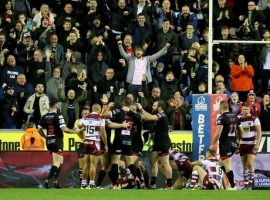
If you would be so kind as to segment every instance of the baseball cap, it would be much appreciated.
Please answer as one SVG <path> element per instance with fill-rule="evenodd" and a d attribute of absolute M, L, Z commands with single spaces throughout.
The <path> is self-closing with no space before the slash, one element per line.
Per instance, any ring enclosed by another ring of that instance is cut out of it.
<path fill-rule="evenodd" d="M 256 96 L 256 95 L 253 90 L 250 90 L 248 94 L 248 96 L 252 95 L 255 96 Z"/>

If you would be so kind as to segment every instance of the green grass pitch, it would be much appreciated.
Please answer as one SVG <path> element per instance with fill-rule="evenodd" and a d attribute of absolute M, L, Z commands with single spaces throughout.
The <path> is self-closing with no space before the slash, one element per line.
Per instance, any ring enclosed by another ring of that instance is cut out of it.
<path fill-rule="evenodd" d="M 265 190 L 239 191 L 217 191 L 195 190 L 106 190 L 91 190 L 69 189 L 28 189 L 0 189 L 0 195 L 1 199 L 6 200 L 25 200 L 23 199 L 32 200 L 59 200 L 57 199 L 65 200 L 127 200 L 152 200 L 150 199 L 159 200 L 191 200 L 189 199 L 208 200 L 212 199 L 221 200 L 258 200 L 262 199 L 264 200 L 268 200 L 270 196 L 270 190 Z"/>

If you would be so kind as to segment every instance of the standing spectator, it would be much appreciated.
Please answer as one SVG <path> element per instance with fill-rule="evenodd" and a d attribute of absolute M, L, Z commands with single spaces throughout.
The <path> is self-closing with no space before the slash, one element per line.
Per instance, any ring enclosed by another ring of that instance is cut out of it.
<path fill-rule="evenodd" d="M 107 45 L 101 45 L 97 44 L 92 47 L 89 57 L 89 60 L 87 60 L 88 76 L 93 83 L 94 84 L 96 84 L 101 81 L 104 77 L 105 73 L 109 66 L 111 62 L 111 53 Z"/>
<path fill-rule="evenodd" d="M 261 105 L 260 101 L 256 98 L 256 95 L 252 89 L 251 92 L 250 90 L 247 96 L 247 100 L 246 100 L 247 102 L 250 106 L 250 112 L 252 116 L 256 116 L 256 117 L 260 116 L 261 110 Z"/>
<path fill-rule="evenodd" d="M 66 42 L 67 38 L 72 30 L 72 23 L 70 19 L 68 18 L 64 20 L 60 27 L 57 27 L 56 31 L 58 36 L 62 36 L 58 38 L 59 40 L 59 44 L 61 44 L 63 46 Z"/>
<path fill-rule="evenodd" d="M 240 54 L 238 57 L 238 64 L 233 65 L 230 69 L 231 77 L 231 90 L 235 92 L 238 92 L 240 101 L 245 101 L 247 96 L 247 94 L 249 91 L 254 89 L 252 77 L 254 76 L 254 71 L 253 67 L 246 62 L 245 57 L 244 55 Z"/>
<path fill-rule="evenodd" d="M 17 47 L 16 48 L 17 64 L 24 69 L 24 72 L 28 74 L 29 72 L 29 66 L 30 60 L 34 59 L 33 58 L 33 56 L 35 49 L 35 47 L 32 39 L 31 36 L 30 32 L 25 32 L 22 36 L 22 41 L 18 43 Z"/>
<path fill-rule="evenodd" d="M 198 38 L 196 33 L 194 32 L 194 28 L 192 24 L 188 24 L 186 30 L 186 32 L 181 33 L 179 37 L 179 41 L 181 54 L 182 56 L 186 56 L 188 54 L 188 50 L 191 48 L 193 43 L 198 42 L 199 42 L 199 38 Z"/>
<path fill-rule="evenodd" d="M 247 12 L 242 15 L 239 16 L 239 19 L 242 24 L 245 20 L 247 20 L 249 25 L 253 28 L 255 28 L 255 22 L 261 23 L 264 22 L 265 18 L 262 11 L 261 10 L 257 10 L 258 7 L 256 5 L 254 1 L 248 1 L 248 7 Z"/>
<path fill-rule="evenodd" d="M 261 86 L 261 92 L 262 94 L 267 92 L 268 90 L 268 85 L 270 78 L 270 43 L 266 43 L 262 48 L 260 52 L 259 61 L 259 66 L 261 70 L 261 77 L 262 81 Z M 268 37 L 264 40 L 269 41 L 270 41 L 270 37 Z"/>
<path fill-rule="evenodd" d="M 31 83 L 28 83 L 24 74 L 19 74 L 17 77 L 17 79 L 15 87 L 16 96 L 18 99 L 18 106 L 17 119 L 16 117 L 17 123 L 17 128 L 20 129 L 21 129 L 24 124 L 25 126 L 25 122 L 27 121 L 27 114 L 23 111 L 25 103 L 30 96 L 35 93 L 35 91 Z"/>
<path fill-rule="evenodd" d="M 36 13 L 33 19 L 34 27 L 39 28 L 41 24 L 41 20 L 43 17 L 47 17 L 48 18 L 48 22 L 49 26 L 50 26 L 54 27 L 55 25 L 54 26 L 55 15 L 49 10 L 49 6 L 46 4 L 42 4 L 40 8 L 40 11 Z"/>
<path fill-rule="evenodd" d="M 193 25 L 194 31 L 195 32 L 197 33 L 198 32 L 197 27 L 198 23 L 198 19 L 195 13 L 190 12 L 190 7 L 187 5 L 183 5 L 181 9 L 181 11 L 179 15 L 178 15 L 176 20 L 177 32 L 182 33 L 182 32 L 186 32 L 187 28 L 188 25 L 191 24 Z"/>
<path fill-rule="evenodd" d="M 270 98 L 269 94 L 265 94 L 262 99 L 261 107 L 262 109 L 260 115 L 260 119 L 261 123 L 262 131 L 270 131 Z"/>
<path fill-rule="evenodd" d="M 50 51 L 46 51 L 45 57 L 46 55 L 45 61 L 43 58 L 43 54 L 41 50 L 39 49 L 38 49 L 34 51 L 33 59 L 34 60 L 30 61 L 28 73 L 26 73 L 27 78 L 35 88 L 38 83 L 42 83 L 45 87 L 46 85 L 46 80 L 48 80 L 51 76 L 52 75 L 48 73 L 50 68 L 51 68 L 50 63 L 50 56 L 51 52 Z"/>
<path fill-rule="evenodd" d="M 122 41 L 118 41 L 119 50 L 121 55 L 122 56 L 127 60 L 128 64 L 128 72 L 126 81 L 129 85 L 128 86 L 128 92 L 132 94 L 135 100 L 137 97 L 138 92 L 142 91 L 142 84 L 143 76 L 146 76 L 147 82 L 151 83 L 152 81 L 152 77 L 150 69 L 150 62 L 151 62 L 157 59 L 166 53 L 171 44 L 167 43 L 166 44 L 160 51 L 153 55 L 143 57 L 143 52 L 144 52 L 142 47 L 136 47 L 135 50 L 135 56 L 129 55 L 124 51 L 122 44 Z"/>
<path fill-rule="evenodd" d="M 4 32 L 2 31 L 0 31 L 0 67 L 3 67 L 4 63 L 7 53 L 11 52 L 10 51 L 10 47 L 6 41 L 6 36 Z M 1 21 L 1 16 L 0 18 L 0 23 Z"/>
<path fill-rule="evenodd" d="M 239 115 L 241 113 L 242 107 L 242 103 L 243 102 L 239 101 L 239 97 L 237 92 L 232 92 L 232 93 L 229 100 L 228 101 L 229 105 L 230 109 L 229 107 L 230 112 L 234 113 L 235 115 Z"/>
<path fill-rule="evenodd" d="M 264 14 L 266 21 L 265 19 L 264 23 L 266 29 L 270 29 L 270 23 L 268 19 L 270 19 L 270 0 L 267 0 L 267 7 L 263 10 L 263 14 Z"/>
<path fill-rule="evenodd" d="M 139 46 L 143 47 L 144 52 L 147 52 L 148 47 L 152 46 L 151 45 L 152 39 L 152 27 L 145 23 L 145 17 L 141 12 L 137 17 L 137 18 L 136 22 L 132 23 L 132 21 L 127 28 L 127 30 L 126 32 L 132 36 L 133 45 L 135 46 Z"/>
<path fill-rule="evenodd" d="M 7 84 L 14 87 L 16 83 L 17 77 L 20 73 L 23 73 L 23 69 L 21 67 L 17 66 L 15 56 L 13 55 L 9 55 L 7 58 L 6 65 L 1 69 L 0 74 L 0 84 L 6 83 Z"/>
<path fill-rule="evenodd" d="M 186 116 L 189 112 L 189 110 L 188 103 L 184 101 L 184 97 L 182 97 L 179 91 L 176 91 L 174 94 L 173 98 L 169 99 L 167 102 L 167 106 L 166 113 L 168 114 L 169 118 L 169 124 L 170 124 L 172 129 L 170 130 L 186 130 L 187 124 Z"/>
<path fill-rule="evenodd" d="M 247 102 L 242 105 L 242 112 L 240 116 L 240 120 L 242 128 L 243 128 L 244 132 L 241 136 L 239 151 L 240 154 L 243 167 L 244 188 L 245 190 L 249 190 L 253 187 L 252 186 L 254 179 L 254 169 L 255 165 L 256 153 L 258 152 L 261 140 L 262 133 L 261 128 L 261 124 L 259 118 L 255 116 L 250 113 L 250 106 Z"/>
<path fill-rule="evenodd" d="M 65 80 L 62 78 L 61 73 L 61 67 L 59 66 L 57 66 L 52 70 L 49 70 L 48 73 L 51 74 L 51 71 L 52 71 L 52 77 L 46 81 L 46 95 L 51 99 L 59 100 L 57 93 L 57 91 L 60 86 L 65 84 Z"/>
<path fill-rule="evenodd" d="M 74 124 L 74 123 L 78 118 L 79 120 L 80 112 L 80 105 L 81 103 L 86 101 L 87 97 L 86 85 L 85 85 L 81 88 L 83 89 L 80 95 L 79 95 L 74 91 L 76 90 L 70 89 L 68 90 L 66 96 L 65 94 L 65 90 L 64 85 L 59 85 L 57 89 L 57 91 L 58 99 L 62 102 L 61 107 L 61 112 L 67 124 L 67 127 L 72 128 L 73 128 Z"/>
<path fill-rule="evenodd" d="M 167 54 L 162 56 L 159 60 L 161 61 L 167 66 L 172 64 L 172 60 L 173 52 L 178 49 L 179 45 L 178 40 L 178 38 L 176 34 L 170 27 L 171 25 L 169 20 L 168 19 L 164 19 L 162 23 L 162 29 L 157 32 L 156 48 L 159 52 L 166 44 L 167 43 L 171 45 L 168 47 L 167 48 Z M 167 67 L 164 71 L 165 73 L 168 71 Z"/>
<path fill-rule="evenodd" d="M 14 10 L 16 14 L 20 13 L 24 13 L 28 16 L 26 17 L 31 17 L 32 15 L 31 5 L 30 2 L 32 1 L 26 0 L 12 0 L 9 2 L 13 2 L 14 8 Z"/>
<path fill-rule="evenodd" d="M 72 30 L 69 34 L 67 38 L 65 43 L 63 45 L 65 53 L 68 49 L 72 51 L 73 52 L 75 52 L 76 51 L 81 53 L 82 54 L 82 58 L 84 58 L 84 50 L 83 45 L 80 39 L 80 34 L 78 29 L 74 28 L 72 28 Z"/>
<path fill-rule="evenodd" d="M 51 152 L 52 156 L 53 163 L 48 176 L 44 183 L 45 188 L 49 188 L 52 178 L 54 178 L 54 185 L 56 188 L 60 188 L 58 179 L 60 172 L 64 159 L 62 154 L 61 154 L 63 150 L 63 138 L 64 136 L 63 131 L 67 133 L 73 133 L 74 131 L 68 128 L 67 127 L 64 120 L 62 115 L 57 114 L 57 102 L 56 102 L 51 101 L 49 107 L 50 107 L 50 111 L 41 118 L 39 123 L 38 126 L 38 130 L 41 135 L 45 138 L 46 138 L 46 143 L 47 149 Z M 42 129 L 46 129 L 47 133 L 46 137 Z"/>
<path fill-rule="evenodd" d="M 173 72 L 172 71 L 168 71 L 165 77 L 165 79 L 161 79 L 159 80 L 159 84 L 161 91 L 163 91 L 161 95 L 161 99 L 165 102 L 167 102 L 174 94 L 177 90 L 179 85 L 179 80 L 176 79 Z"/>
<path fill-rule="evenodd" d="M 66 2 L 64 6 L 63 12 L 58 15 L 56 21 L 56 25 L 57 29 L 61 27 L 62 27 L 66 20 L 69 20 L 71 26 L 74 27 L 72 26 L 78 27 L 80 25 L 74 12 L 73 11 L 73 7 L 71 3 L 70 2 Z M 58 12 L 60 11 L 55 11 Z"/>
<path fill-rule="evenodd" d="M 115 71 L 113 68 L 109 67 L 106 71 L 103 79 L 97 83 L 97 94 L 98 92 L 99 96 L 102 96 L 102 94 L 106 94 L 109 99 L 109 102 L 114 102 L 115 100 L 115 98 L 118 93 L 121 86 L 115 73 Z"/>
<path fill-rule="evenodd" d="M 40 27 L 33 30 L 32 32 L 33 40 L 36 42 L 34 43 L 39 45 L 37 46 L 42 49 L 45 47 L 48 41 L 48 35 L 55 31 L 55 29 L 51 26 L 50 26 L 49 22 L 49 18 L 45 16 L 41 18 L 41 23 Z"/>
<path fill-rule="evenodd" d="M 40 119 L 40 117 L 44 115 L 48 112 L 49 108 L 49 100 L 48 96 L 44 93 L 44 86 L 42 83 L 38 83 L 35 89 L 36 93 L 30 96 L 27 100 L 24 106 L 24 109 L 23 109 L 26 114 L 28 114 L 28 120 L 26 121 L 33 121 L 37 125 Z"/>
<path fill-rule="evenodd" d="M 217 36 L 223 26 L 231 27 L 235 27 L 238 25 L 236 24 L 235 23 L 235 18 L 232 10 L 226 6 L 226 0 L 218 0 L 218 5 L 216 6 L 214 6 L 213 13 L 213 23 L 215 31 L 215 36 Z"/>
<path fill-rule="evenodd" d="M 46 45 L 44 49 L 49 49 L 51 52 L 50 61 L 52 68 L 59 65 L 62 67 L 63 67 L 65 59 L 64 54 L 64 49 L 62 45 L 58 43 L 58 37 L 56 33 L 54 32 L 49 35 L 49 41 L 47 45 Z"/>
<path fill-rule="evenodd" d="M 16 119 L 17 115 L 18 107 L 17 99 L 15 95 L 14 86 L 7 85 L 5 82 L 0 89 L 0 102 L 1 112 L 0 117 L 2 125 L 2 128 L 7 129 L 15 129 L 16 127 Z"/>
<path fill-rule="evenodd" d="M 149 2 L 145 0 L 138 0 L 138 3 L 137 4 L 135 3 L 133 14 L 134 14 L 134 19 L 136 19 L 137 15 L 141 13 L 143 13 L 146 19 L 146 24 L 147 24 L 151 25 L 152 23 L 152 14 L 153 16 L 151 4 L 147 3 Z"/>
<path fill-rule="evenodd" d="M 175 11 L 170 8 L 171 6 L 171 4 L 169 0 L 163 0 L 162 5 L 162 7 L 159 6 L 159 1 L 155 1 L 154 4 L 154 8 L 155 10 L 153 14 L 154 14 L 154 21 L 153 23 L 156 31 L 160 30 L 162 27 L 162 23 L 164 19 L 169 19 L 171 25 L 175 25 L 176 14 Z"/>

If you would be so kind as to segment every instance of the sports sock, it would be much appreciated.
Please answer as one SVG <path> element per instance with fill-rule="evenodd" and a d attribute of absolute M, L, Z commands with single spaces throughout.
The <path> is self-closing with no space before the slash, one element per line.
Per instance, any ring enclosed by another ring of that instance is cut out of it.
<path fill-rule="evenodd" d="M 57 171 L 59 169 L 55 166 L 52 166 L 49 173 L 48 178 L 50 180 L 51 180 Z"/>
<path fill-rule="evenodd" d="M 103 180 L 106 175 L 106 171 L 104 170 L 100 170 L 97 181 L 97 186 L 100 186 Z"/>
<path fill-rule="evenodd" d="M 231 170 L 225 174 L 227 175 L 227 176 L 231 186 L 233 189 L 235 187 L 234 176 L 233 171 Z"/>

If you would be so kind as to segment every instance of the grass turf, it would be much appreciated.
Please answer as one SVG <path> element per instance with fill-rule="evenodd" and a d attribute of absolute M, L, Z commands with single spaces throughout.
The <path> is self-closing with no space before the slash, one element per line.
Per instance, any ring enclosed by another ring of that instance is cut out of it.
<path fill-rule="evenodd" d="M 49 200 L 47 199 L 56 200 L 60 199 L 67 200 L 79 200 L 83 199 L 106 200 L 142 200 L 146 199 L 148 200 L 152 199 L 159 200 L 159 199 L 166 200 L 196 199 L 203 200 L 215 199 L 220 200 L 253 200 L 268 199 L 270 195 L 270 190 L 237 191 L 223 191 L 189 190 L 91 190 L 69 189 L 48 189 L 50 190 L 42 189 L 0 189 L 0 193 L 1 199 L 6 200 L 22 200 L 26 199 L 29 200 Z"/>

